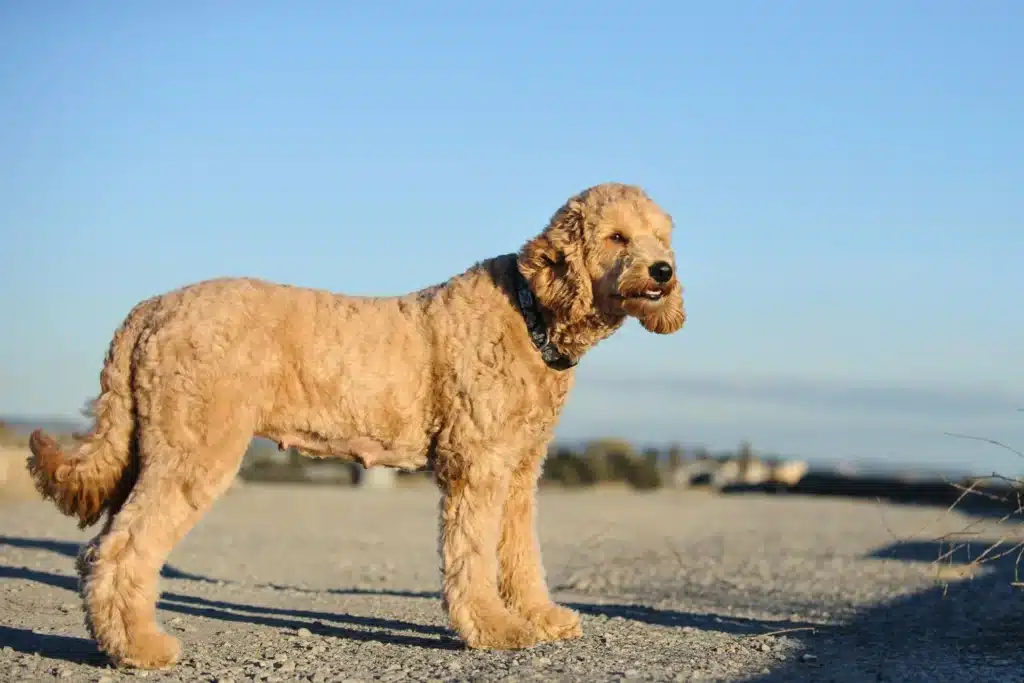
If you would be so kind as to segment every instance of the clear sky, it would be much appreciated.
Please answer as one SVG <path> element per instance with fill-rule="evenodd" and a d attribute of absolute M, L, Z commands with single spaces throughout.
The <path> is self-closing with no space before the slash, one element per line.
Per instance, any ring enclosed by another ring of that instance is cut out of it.
<path fill-rule="evenodd" d="M 443 280 L 480 258 L 517 249 L 571 193 L 607 179 L 641 184 L 676 218 L 679 266 L 687 289 L 688 326 L 675 337 L 648 335 L 635 323 L 587 356 L 558 435 L 567 438 L 611 434 L 642 440 L 676 439 L 730 448 L 745 437 L 761 448 L 818 458 L 871 458 L 1014 470 L 1019 462 L 992 446 L 951 439 L 944 430 L 980 434 L 1024 446 L 1024 336 L 1024 39 L 1024 3 L 1008 0 L 971 3 L 937 0 L 620 3 L 340 2 L 96 2 L 84 3 L 7 2 L 0 5 L 0 232 L 0 414 L 73 415 L 95 390 L 109 336 L 136 300 L 191 281 L 219 275 L 248 275 L 360 294 L 395 294 Z"/>

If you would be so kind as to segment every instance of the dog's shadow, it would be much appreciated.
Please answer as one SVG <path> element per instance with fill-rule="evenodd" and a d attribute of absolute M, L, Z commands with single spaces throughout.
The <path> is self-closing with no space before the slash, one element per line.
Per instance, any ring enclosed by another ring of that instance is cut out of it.
<path fill-rule="evenodd" d="M 211 599 L 165 591 L 156 606 L 163 611 L 224 621 L 293 630 L 304 628 L 315 634 L 358 641 L 373 641 L 386 644 L 433 649 L 462 649 L 462 644 L 446 629 L 439 626 L 418 624 L 400 620 L 254 605 Z M 48 652 L 43 652 L 43 645 L 50 642 L 51 636 L 5 626 L 0 633 L 0 647 L 8 646 L 15 650 L 29 654 L 37 652 L 58 659 L 81 661 L 80 653 L 87 651 L 90 656 L 97 651 L 90 641 L 74 638 L 64 638 L 67 642 L 59 647 L 46 648 Z M 0 565 L 0 579 L 21 579 L 70 591 L 77 591 L 77 579 L 52 572 Z M 402 631 L 423 634 L 413 635 Z"/>
<path fill-rule="evenodd" d="M 317 635 L 437 650 L 457 650 L 465 647 L 448 628 L 396 619 L 239 603 L 164 591 L 157 606 L 162 611 L 240 624 L 248 624 L 295 631 L 304 628 Z M 774 629 L 804 626 L 788 622 L 769 622 L 712 615 L 702 615 L 630 604 L 595 604 L 568 602 L 567 606 L 589 616 L 616 617 L 657 626 L 718 631 L 738 635 L 762 633 Z M 8 626 L 0 626 L 0 645 L 25 653 L 35 653 L 55 659 L 83 663 L 100 663 L 103 659 L 92 640 L 43 634 Z M 369 595 L 440 601 L 437 591 L 419 591 L 349 588 L 339 588 L 322 591 L 275 584 L 260 584 L 257 588 L 337 595 Z M 47 571 L 0 565 L 0 578 L 24 580 L 74 592 L 78 590 L 78 578 Z M 81 547 L 75 543 L 55 540 L 0 536 L 0 546 L 45 550 L 74 558 Z M 181 570 L 166 564 L 161 573 L 166 578 L 217 584 L 225 582 Z"/>
<path fill-rule="evenodd" d="M 49 551 L 66 557 L 75 558 L 81 547 L 79 543 L 49 539 L 17 537 L 0 535 L 0 546 L 5 546 L 24 549 Z M 217 580 L 181 570 L 169 564 L 165 564 L 161 571 L 161 576 L 170 579 L 181 579 L 199 582 L 217 584 Z"/>
<path fill-rule="evenodd" d="M 359 641 L 373 641 L 386 644 L 446 650 L 460 649 L 464 646 L 443 626 L 419 624 L 401 620 L 255 605 L 205 598 L 173 592 L 163 592 L 157 606 L 163 611 L 224 621 L 293 630 L 304 628 L 315 634 Z M 101 656 L 91 640 L 43 634 L 3 624 L 0 633 L 0 647 L 6 646 L 23 653 L 35 653 L 56 659 L 74 662 L 90 663 Z M 19 579 L 74 592 L 78 591 L 78 578 L 29 568 L 0 565 L 0 579 Z M 45 550 L 74 558 L 81 545 L 72 542 L 5 536 L 0 536 L 0 546 Z M 218 584 L 223 582 L 165 565 L 161 573 L 162 577 Z"/>
<path fill-rule="evenodd" d="M 571 601 L 560 601 L 559 603 L 584 615 L 595 617 L 615 618 L 662 627 L 683 628 L 721 632 L 733 635 L 757 635 L 776 630 L 815 628 L 813 624 L 788 620 L 776 620 L 766 621 L 713 614 L 693 613 L 629 603 L 583 603 Z M 341 588 L 322 590 L 315 590 L 277 584 L 266 584 L 267 587 L 295 592 L 324 593 L 339 595 L 363 595 L 441 600 L 438 591 L 419 591 L 384 589 Z"/>
<path fill-rule="evenodd" d="M 37 633 L 29 629 L 17 628 L 0 624 L 0 645 L 24 653 L 67 662 L 102 666 L 107 662 L 107 658 L 97 648 L 94 642 L 85 638 Z"/>

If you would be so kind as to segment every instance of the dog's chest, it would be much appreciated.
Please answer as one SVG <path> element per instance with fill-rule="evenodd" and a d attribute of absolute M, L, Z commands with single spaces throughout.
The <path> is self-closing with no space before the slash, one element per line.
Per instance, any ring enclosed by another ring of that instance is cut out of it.
<path fill-rule="evenodd" d="M 568 395 L 571 378 L 559 373 L 553 376 L 546 372 L 540 379 L 529 378 L 505 387 L 494 386 L 494 400 L 489 402 L 492 410 L 491 421 L 492 428 L 496 431 L 508 435 L 516 434 L 529 438 L 543 435 L 550 432 L 558 421 Z"/>

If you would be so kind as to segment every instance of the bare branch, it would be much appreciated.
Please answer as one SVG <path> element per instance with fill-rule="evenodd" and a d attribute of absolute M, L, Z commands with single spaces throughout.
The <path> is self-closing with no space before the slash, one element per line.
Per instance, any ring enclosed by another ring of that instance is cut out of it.
<path fill-rule="evenodd" d="M 946 435 L 951 437 L 984 442 L 1007 450 L 1024 459 L 1024 452 L 1009 446 L 997 440 L 985 437 L 948 432 L 944 432 Z"/>

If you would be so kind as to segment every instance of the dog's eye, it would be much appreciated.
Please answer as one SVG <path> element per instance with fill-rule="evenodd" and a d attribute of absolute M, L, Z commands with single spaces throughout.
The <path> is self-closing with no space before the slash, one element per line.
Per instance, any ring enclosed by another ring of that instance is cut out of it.
<path fill-rule="evenodd" d="M 614 232 L 609 236 L 609 240 L 614 243 L 623 245 L 627 243 L 628 239 L 620 232 Z"/>

